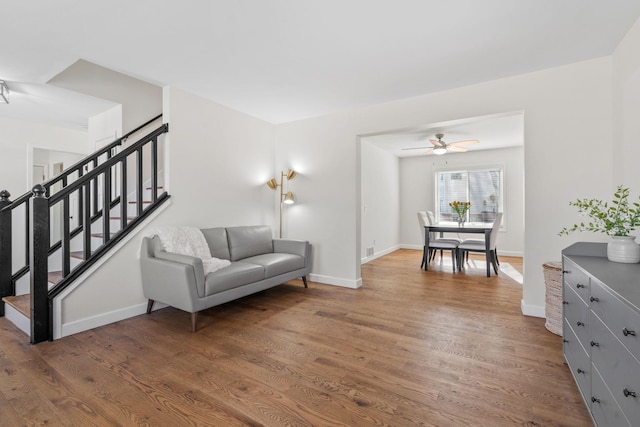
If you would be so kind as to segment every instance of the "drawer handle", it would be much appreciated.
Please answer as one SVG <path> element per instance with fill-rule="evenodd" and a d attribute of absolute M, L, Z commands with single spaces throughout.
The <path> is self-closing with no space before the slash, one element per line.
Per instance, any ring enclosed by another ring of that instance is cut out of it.
<path fill-rule="evenodd" d="M 586 286 L 582 284 L 578 283 L 576 286 L 578 289 L 583 288 L 587 287 Z"/>
<path fill-rule="evenodd" d="M 629 336 L 629 335 L 633 336 L 637 336 L 636 335 L 635 331 L 631 330 L 629 330 L 626 328 L 624 328 L 623 331 L 623 335 L 625 336 Z"/>
<path fill-rule="evenodd" d="M 599 299 L 596 297 L 590 297 L 590 301 L 593 302 L 599 302 Z"/>
<path fill-rule="evenodd" d="M 595 403 L 600 403 L 600 399 L 597 398 L 592 396 L 591 399 L 592 402 Z"/>
<path fill-rule="evenodd" d="M 562 273 L 567 274 L 571 272 L 568 270 L 562 270 Z"/>
<path fill-rule="evenodd" d="M 569 343 L 569 340 L 565 339 L 563 339 L 563 343 Z"/>
<path fill-rule="evenodd" d="M 594 341 L 590 341 L 591 348 L 592 347 L 599 347 L 599 343 L 598 343 Z"/>
<path fill-rule="evenodd" d="M 577 321 L 577 326 L 584 326 L 584 323 L 581 321 Z"/>
<path fill-rule="evenodd" d="M 562 303 L 563 305 L 567 305 L 570 303 L 567 301 L 563 301 Z"/>
<path fill-rule="evenodd" d="M 578 368 L 577 371 L 577 373 L 582 374 L 586 372 L 580 368 Z"/>
<path fill-rule="evenodd" d="M 624 396 L 627 397 L 636 397 L 636 393 L 625 388 L 623 391 Z"/>

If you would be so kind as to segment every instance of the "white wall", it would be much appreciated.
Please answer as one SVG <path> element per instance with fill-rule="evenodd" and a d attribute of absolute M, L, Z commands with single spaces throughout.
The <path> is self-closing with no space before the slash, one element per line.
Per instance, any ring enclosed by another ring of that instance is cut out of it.
<path fill-rule="evenodd" d="M 620 44 L 613 55 L 614 87 L 614 110 L 615 114 L 613 148 L 613 159 L 614 163 L 613 182 L 614 186 L 623 185 L 630 187 L 635 198 L 640 192 L 640 170 L 637 163 L 640 158 L 640 31 L 640 20 L 638 20 Z M 640 232 L 635 233 L 640 237 Z"/>
<path fill-rule="evenodd" d="M 0 153 L 0 189 L 7 189 L 11 194 L 11 201 L 30 190 L 29 186 L 31 179 L 33 156 L 33 149 L 37 148 L 75 153 L 87 154 L 92 151 L 92 147 L 88 142 L 87 133 L 68 129 L 0 117 Z"/>
<path fill-rule="evenodd" d="M 270 224 L 276 233 L 277 221 L 273 213 L 274 192 L 265 185 L 266 181 L 275 174 L 274 166 L 273 125 L 168 86 L 165 90 L 164 108 L 165 120 L 169 122 L 169 132 L 164 139 L 168 148 L 166 189 L 171 195 L 171 205 L 148 226 L 165 225 L 187 225 L 199 227 L 210 227 L 257 224 Z M 144 228 L 105 264 L 96 271 L 63 301 L 63 323 L 70 332 L 85 325 L 96 326 L 144 312 L 146 303 L 142 293 L 138 256 L 141 239 L 145 232 Z"/>
<path fill-rule="evenodd" d="M 51 79 L 48 83 L 60 87 L 99 98 L 109 100 L 122 105 L 122 132 L 126 133 L 161 113 L 163 100 L 161 87 L 97 65 L 81 59 Z"/>
<path fill-rule="evenodd" d="M 361 144 L 362 203 L 361 208 L 361 255 L 364 262 L 388 253 L 398 248 L 401 242 L 399 229 L 400 223 L 400 208 L 399 159 L 394 155 L 385 151 L 370 143 L 363 137 Z M 369 246 L 374 248 L 373 255 L 368 257 L 366 250 Z"/>
<path fill-rule="evenodd" d="M 472 151 L 460 154 L 447 154 L 443 156 L 424 156 L 403 158 L 400 162 L 400 177 L 401 198 L 400 219 L 401 229 L 400 240 L 404 246 L 422 249 L 423 243 L 415 212 L 431 210 L 435 213 L 435 171 L 458 168 L 472 168 L 478 166 L 502 166 L 504 171 L 504 191 L 505 215 L 502 229 L 499 234 L 499 253 L 503 255 L 523 256 L 524 248 L 524 147 L 503 148 L 505 149 Z"/>
<path fill-rule="evenodd" d="M 123 124 L 123 110 L 122 105 L 117 105 L 102 113 L 90 117 L 88 121 L 88 129 L 89 141 L 94 144 L 94 151 L 111 143 L 124 134 L 122 130 Z"/>
<path fill-rule="evenodd" d="M 524 111 L 525 121 L 525 224 L 523 309 L 526 313 L 544 315 L 544 280 L 541 266 L 546 261 L 560 259 L 560 250 L 568 245 L 568 240 L 557 236 L 557 232 L 573 217 L 567 202 L 582 194 L 607 194 L 611 187 L 611 151 L 601 147 L 611 140 L 612 122 L 611 57 L 593 60 L 366 108 L 279 125 L 276 129 L 276 162 L 299 164 L 307 173 L 307 179 L 299 183 L 298 192 L 307 195 L 309 200 L 295 218 L 290 218 L 290 236 L 308 239 L 314 244 L 314 274 L 323 281 L 356 284 L 360 280 L 360 154 L 357 150 L 357 135 L 372 134 L 390 129 L 409 128 L 424 124 L 512 111 Z"/>

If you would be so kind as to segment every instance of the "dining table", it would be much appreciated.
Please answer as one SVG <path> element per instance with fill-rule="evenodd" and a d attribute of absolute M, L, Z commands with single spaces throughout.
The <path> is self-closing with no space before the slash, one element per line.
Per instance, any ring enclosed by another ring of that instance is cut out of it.
<path fill-rule="evenodd" d="M 485 242 L 486 256 L 487 278 L 490 276 L 491 263 L 490 252 L 490 238 L 489 238 L 493 225 L 492 223 L 464 223 L 460 224 L 450 223 L 439 223 L 431 225 L 425 225 L 425 250 L 428 250 L 429 246 L 429 238 L 430 232 L 440 233 L 441 238 L 444 233 L 471 234 L 483 234 Z M 426 262 L 424 267 L 425 271 L 428 271 L 428 262 Z M 461 267 L 462 263 L 458 261 L 458 266 Z"/>

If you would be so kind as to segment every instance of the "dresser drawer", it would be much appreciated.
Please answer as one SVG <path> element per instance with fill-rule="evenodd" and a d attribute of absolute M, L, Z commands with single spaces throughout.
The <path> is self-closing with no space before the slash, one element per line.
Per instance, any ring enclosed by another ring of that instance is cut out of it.
<path fill-rule="evenodd" d="M 565 320 L 572 328 L 574 332 L 581 342 L 585 349 L 587 349 L 590 341 L 590 335 L 588 327 L 588 324 L 590 316 L 590 311 L 587 305 L 573 289 L 565 285 L 563 297 L 563 315 Z"/>
<path fill-rule="evenodd" d="M 563 348 L 565 359 L 571 371 L 586 404 L 590 406 L 591 374 L 591 364 L 589 356 L 579 341 L 571 327 L 565 319 L 563 333 Z"/>
<path fill-rule="evenodd" d="M 605 384 L 596 367 L 592 376 L 592 395 L 590 399 L 592 415 L 598 427 L 634 427 L 626 418 Z"/>
<path fill-rule="evenodd" d="M 620 342 L 608 329 L 597 316 L 593 315 L 590 325 L 592 332 L 591 360 L 593 365 L 601 375 L 614 398 L 630 423 L 635 426 L 640 426 L 640 362 L 633 357 Z"/>
<path fill-rule="evenodd" d="M 575 290 L 576 292 L 585 303 L 588 304 L 590 294 L 589 290 L 590 284 L 589 276 L 573 262 L 565 258 L 563 266 L 564 271 L 563 276 L 564 284 Z"/>
<path fill-rule="evenodd" d="M 591 303 L 591 308 L 613 333 L 636 358 L 640 361 L 640 314 L 639 314 L 608 291 L 595 280 L 593 280 L 592 293 L 591 297 L 595 300 Z"/>

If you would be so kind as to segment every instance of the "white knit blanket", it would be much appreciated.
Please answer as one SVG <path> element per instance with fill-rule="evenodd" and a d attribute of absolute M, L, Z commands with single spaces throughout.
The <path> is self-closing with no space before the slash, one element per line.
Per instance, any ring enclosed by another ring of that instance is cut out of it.
<path fill-rule="evenodd" d="M 210 273 L 230 265 L 230 260 L 215 258 L 211 256 L 209 247 L 201 230 L 195 227 L 181 226 L 162 226 L 151 229 L 151 235 L 158 235 L 163 246 L 166 251 L 195 257 L 202 259 L 204 272 L 205 276 Z"/>

